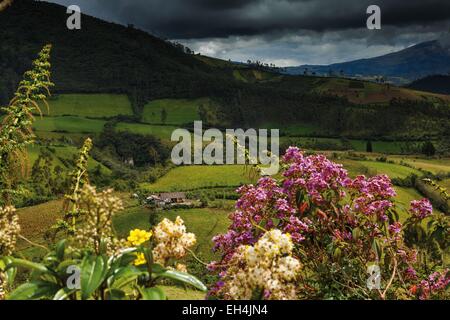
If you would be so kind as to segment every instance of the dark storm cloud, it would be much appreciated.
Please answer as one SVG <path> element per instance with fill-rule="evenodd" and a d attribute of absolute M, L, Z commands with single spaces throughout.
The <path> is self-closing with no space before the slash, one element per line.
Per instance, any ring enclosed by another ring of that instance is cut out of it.
<path fill-rule="evenodd" d="M 84 12 L 107 19 L 123 23 L 133 23 L 142 28 L 166 37 L 179 39 L 258 35 L 282 31 L 286 32 L 298 30 L 321 31 L 330 31 L 351 29 L 364 27 L 366 19 L 366 8 L 373 3 L 381 6 L 383 26 L 407 26 L 418 27 L 450 19 L 450 0 L 404 0 L 400 1 L 388 0 L 209 0 L 54 0 L 53 2 L 64 4 L 79 4 Z"/>
<path fill-rule="evenodd" d="M 400 50 L 419 42 L 441 38 L 441 43 L 450 46 L 449 36 L 442 37 L 442 33 L 450 31 L 450 0 L 46 0 L 65 5 L 78 4 L 83 12 L 106 20 L 125 24 L 130 23 L 141 29 L 148 31 L 158 36 L 176 40 L 205 55 L 237 61 L 258 60 L 283 66 L 306 64 L 326 64 L 376 56 Z M 373 3 L 381 7 L 382 29 L 373 31 L 366 28 L 366 8 Z"/>

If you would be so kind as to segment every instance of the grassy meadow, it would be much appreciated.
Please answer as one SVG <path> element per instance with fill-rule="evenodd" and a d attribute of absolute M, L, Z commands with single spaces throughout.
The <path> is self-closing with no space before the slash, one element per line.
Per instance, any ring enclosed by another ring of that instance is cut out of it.
<path fill-rule="evenodd" d="M 61 94 L 50 98 L 48 102 L 50 109 L 50 113 L 47 114 L 46 106 L 42 107 L 43 114 L 54 117 L 71 115 L 74 116 L 94 118 L 107 118 L 119 115 L 133 115 L 130 101 L 126 95 L 106 94 Z"/>
<path fill-rule="evenodd" d="M 255 181 L 255 178 L 249 168 L 242 165 L 227 165 L 221 166 L 184 166 L 173 169 L 167 174 L 154 183 L 145 183 L 141 185 L 142 188 L 150 192 L 160 192 L 181 191 L 185 191 L 201 189 L 225 187 L 237 187 L 243 184 L 251 183 Z"/>
<path fill-rule="evenodd" d="M 41 132 L 48 132 L 71 133 L 100 133 L 103 129 L 106 122 L 105 120 L 92 119 L 84 118 L 76 116 L 62 116 L 60 117 L 49 117 L 37 118 L 33 126 L 34 129 Z"/>
<path fill-rule="evenodd" d="M 209 98 L 201 98 L 199 99 L 169 99 L 155 100 L 150 102 L 144 106 L 142 121 L 143 122 L 151 124 L 161 124 L 176 125 L 191 124 L 196 120 L 200 120 L 199 111 L 199 107 L 202 105 L 206 107 L 211 103 Z M 162 118 L 163 109 L 166 113 L 166 119 Z"/>

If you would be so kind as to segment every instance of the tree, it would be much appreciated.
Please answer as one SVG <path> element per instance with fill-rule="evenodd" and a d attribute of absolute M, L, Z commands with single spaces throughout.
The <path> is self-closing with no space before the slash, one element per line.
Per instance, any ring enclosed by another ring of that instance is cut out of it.
<path fill-rule="evenodd" d="M 422 153 L 428 156 L 432 156 L 436 154 L 436 150 L 434 144 L 430 141 L 426 141 L 422 146 Z"/>
<path fill-rule="evenodd" d="M 161 111 L 161 121 L 164 125 L 166 123 L 167 117 L 167 112 L 165 108 L 164 107 Z"/>
<path fill-rule="evenodd" d="M 373 152 L 373 148 L 372 143 L 369 139 L 369 141 L 367 141 L 366 148 L 366 152 L 372 153 Z"/>

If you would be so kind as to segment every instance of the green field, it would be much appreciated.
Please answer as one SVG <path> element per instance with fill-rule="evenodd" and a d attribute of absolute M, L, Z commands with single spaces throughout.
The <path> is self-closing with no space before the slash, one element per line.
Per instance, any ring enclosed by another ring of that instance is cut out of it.
<path fill-rule="evenodd" d="M 133 113 L 129 99 L 126 95 L 104 94 L 61 94 L 50 98 L 49 102 L 50 110 L 50 116 L 56 116 L 71 115 L 83 117 L 91 117 L 104 118 L 113 117 L 119 115 L 132 115 Z M 43 114 L 47 115 L 46 107 L 41 106 Z"/>
<path fill-rule="evenodd" d="M 50 117 L 36 118 L 33 128 L 38 131 L 45 132 L 84 133 L 99 133 L 103 130 L 104 124 L 107 122 L 104 120 L 90 119 L 73 116 L 66 116 L 62 117 Z"/>
<path fill-rule="evenodd" d="M 162 124 L 179 125 L 192 123 L 196 120 L 201 120 L 198 111 L 201 104 L 207 107 L 210 105 L 210 98 L 201 98 L 199 99 L 169 99 L 155 100 L 145 105 L 143 113 L 142 121 L 146 123 L 155 124 Z M 162 118 L 162 112 L 163 108 L 166 112 L 166 121 L 164 122 Z"/>
<path fill-rule="evenodd" d="M 417 169 L 420 169 L 428 171 L 434 174 L 441 173 L 450 173 L 450 159 L 429 159 L 410 157 L 394 156 L 390 156 L 389 159 L 397 162 L 401 161 L 410 165 Z"/>
<path fill-rule="evenodd" d="M 421 175 L 420 171 L 413 168 L 408 167 L 393 163 L 382 162 L 363 160 L 339 159 L 341 160 L 333 160 L 336 162 L 343 164 L 345 169 L 347 170 L 351 176 L 361 175 L 359 174 L 370 176 L 382 174 L 386 174 L 391 178 L 405 178 L 411 174 Z"/>
<path fill-rule="evenodd" d="M 421 172 L 415 169 L 400 165 L 382 162 L 372 161 L 361 161 L 361 165 L 362 164 L 370 169 L 374 170 L 376 174 L 385 174 L 392 178 L 406 178 L 408 175 L 415 174 L 419 176 L 421 175 Z"/>
<path fill-rule="evenodd" d="M 163 211 L 158 213 L 159 219 L 167 218 L 173 221 L 179 216 L 184 220 L 188 231 L 196 234 L 197 238 L 197 244 L 194 250 L 197 254 L 200 254 L 202 258 L 211 261 L 216 257 L 212 251 L 213 244 L 211 238 L 217 234 L 226 232 L 230 222 L 228 218 L 229 212 L 222 210 L 206 208 L 204 209 L 190 209 Z M 114 217 L 113 221 L 114 227 L 119 237 L 124 238 L 128 235 L 129 231 L 137 228 L 146 230 L 150 228 L 149 219 L 149 211 L 140 207 L 132 207 Z"/>
<path fill-rule="evenodd" d="M 245 184 L 254 182 L 254 180 L 249 169 L 242 165 L 226 165 L 222 166 L 184 166 L 173 169 L 155 183 L 145 183 L 141 185 L 144 189 L 150 192 L 173 191 L 186 191 L 206 188 L 225 187 L 236 187 Z"/>

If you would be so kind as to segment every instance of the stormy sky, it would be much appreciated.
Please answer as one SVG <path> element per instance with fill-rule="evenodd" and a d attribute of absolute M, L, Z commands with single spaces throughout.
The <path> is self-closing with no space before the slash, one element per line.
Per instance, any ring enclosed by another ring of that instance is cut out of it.
<path fill-rule="evenodd" d="M 444 37 L 450 30 L 450 0 L 275 0 L 51 0 L 64 5 L 77 4 L 83 12 L 110 21 L 125 24 L 131 23 L 137 27 L 162 37 L 178 41 L 203 54 L 235 61 L 258 60 L 283 66 L 289 66 L 305 64 L 327 64 L 375 56 L 396 51 L 420 42 Z M 366 28 L 367 6 L 377 4 L 381 9 L 382 30 L 370 30 Z"/>

